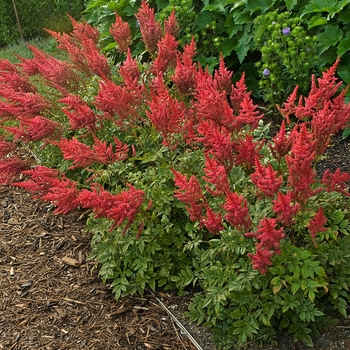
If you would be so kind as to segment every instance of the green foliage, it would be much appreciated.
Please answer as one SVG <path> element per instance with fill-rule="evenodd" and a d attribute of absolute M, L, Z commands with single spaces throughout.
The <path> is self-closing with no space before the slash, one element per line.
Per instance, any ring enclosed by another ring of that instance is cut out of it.
<path fill-rule="evenodd" d="M 308 91 L 310 83 L 309 78 L 318 65 L 317 46 L 317 37 L 309 37 L 305 29 L 305 25 L 300 17 L 291 17 L 289 12 L 278 13 L 275 11 L 266 13 L 257 17 L 254 22 L 254 40 L 256 49 L 261 52 L 261 60 L 256 64 L 259 69 L 261 77 L 259 84 L 263 99 L 268 102 L 281 103 L 289 96 L 296 85 L 299 85 L 299 93 L 304 94 Z"/>
<path fill-rule="evenodd" d="M 63 1 L 59 0 L 46 0 L 42 1 L 26 0 L 15 0 L 16 9 L 18 17 L 18 22 L 12 1 L 0 0 L 0 47 L 6 46 L 24 38 L 26 40 L 47 35 L 43 28 L 58 31 L 69 32 L 71 29 L 71 24 L 66 15 L 67 13 L 79 20 L 84 7 L 84 0 L 67 0 Z"/>

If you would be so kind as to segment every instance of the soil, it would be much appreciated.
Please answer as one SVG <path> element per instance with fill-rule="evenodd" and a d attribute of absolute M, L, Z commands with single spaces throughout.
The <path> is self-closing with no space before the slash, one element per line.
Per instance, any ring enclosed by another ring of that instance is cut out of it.
<path fill-rule="evenodd" d="M 94 263 L 89 260 L 91 236 L 85 229 L 86 212 L 79 211 L 63 216 L 55 215 L 51 207 L 39 201 L 32 200 L 27 192 L 13 187 L 0 187 L 0 349 L 32 350 L 68 350 L 149 349 L 192 349 L 216 350 L 208 330 L 190 323 L 184 314 L 191 298 L 191 293 L 181 297 L 160 292 L 147 294 L 141 297 L 128 297 L 116 302 L 108 286 L 104 286 L 97 275 L 97 271 L 91 271 Z M 252 344 L 247 345 L 248 350 L 304 350 L 309 349 L 346 350 L 350 349 L 350 323 L 348 319 L 340 318 L 340 322 L 329 331 L 314 337 L 314 347 L 310 348 L 302 344 L 296 343 L 286 335 L 280 335 L 277 345 L 269 345 L 259 348 Z M 350 172 L 349 152 L 350 148 L 350 140 L 344 140 L 338 135 L 317 170 L 320 175 L 327 167 L 334 171 L 337 167 Z"/>

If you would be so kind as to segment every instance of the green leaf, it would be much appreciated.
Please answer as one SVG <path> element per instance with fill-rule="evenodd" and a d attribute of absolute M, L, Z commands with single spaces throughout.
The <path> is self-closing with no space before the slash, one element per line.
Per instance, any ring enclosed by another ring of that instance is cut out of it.
<path fill-rule="evenodd" d="M 264 12 L 268 10 L 275 2 L 275 0 L 247 0 L 246 7 L 246 9 L 250 11 L 250 13 L 253 13 L 260 10 L 262 12 Z"/>
<path fill-rule="evenodd" d="M 338 43 L 343 37 L 343 31 L 337 26 L 335 25 L 331 25 L 326 27 L 325 31 L 323 33 L 319 34 L 319 43 L 320 55 L 332 46 L 336 46 Z"/>
<path fill-rule="evenodd" d="M 294 10 L 293 9 L 297 3 L 299 1 L 295 0 L 285 0 L 286 6 L 288 11 Z"/>
<path fill-rule="evenodd" d="M 309 13 L 325 12 L 329 13 L 332 18 L 336 12 L 337 14 L 340 10 L 339 4 L 338 0 L 312 0 L 314 1 L 310 1 L 310 3 L 306 5 L 302 13 L 302 16 Z"/>
<path fill-rule="evenodd" d="M 337 53 L 340 57 L 344 55 L 344 53 L 345 53 L 350 50 L 350 36 L 348 37 L 346 37 L 341 40 L 337 47 Z"/>
<path fill-rule="evenodd" d="M 319 26 L 328 24 L 327 23 L 327 19 L 318 15 L 314 16 L 308 21 L 308 29 L 310 29 Z"/>
<path fill-rule="evenodd" d="M 295 293 L 299 290 L 300 286 L 300 284 L 298 283 L 292 283 L 291 287 L 293 295 L 295 295 Z"/>

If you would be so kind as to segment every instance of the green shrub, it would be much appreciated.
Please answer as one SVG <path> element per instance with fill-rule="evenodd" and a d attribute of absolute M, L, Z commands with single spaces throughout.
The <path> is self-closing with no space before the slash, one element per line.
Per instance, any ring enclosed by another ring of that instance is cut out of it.
<path fill-rule="evenodd" d="M 42 28 L 46 28 L 51 30 L 68 32 L 72 29 L 71 24 L 66 15 L 68 13 L 76 19 L 80 19 L 84 6 L 84 0 L 65 1 L 55 0 L 44 1 L 24 0 L 15 0 L 15 9 L 12 1 L 8 1 L 0 0 L 0 47 L 6 46 L 22 39 L 28 40 L 37 37 L 47 36 L 47 33 Z"/>
<path fill-rule="evenodd" d="M 327 315 L 328 309 L 336 310 L 345 316 L 349 298 L 349 193 L 346 184 L 350 178 L 348 173 L 326 171 L 318 178 L 313 168 L 323 155 L 332 136 L 349 124 L 349 107 L 344 103 L 345 91 L 338 93 L 341 83 L 334 77 L 339 60 L 317 80 L 313 78 L 309 94 L 299 101 L 296 88 L 279 110 L 284 120 L 274 137 L 245 85 L 243 76 L 236 84 L 231 85 L 232 73 L 226 68 L 223 58 L 213 74 L 194 62 L 196 47 L 194 39 L 179 52 L 174 36 L 177 24 L 170 20 L 162 29 L 147 4 L 143 3 L 137 14 L 145 47 L 150 49 L 148 61 L 133 59 L 128 49 L 131 41 L 126 24 L 119 21 L 114 28 L 114 36 L 127 55 L 122 64 L 112 65 L 99 49 L 99 32 L 86 23 L 73 22 L 72 35 L 52 33 L 69 56 L 69 61 L 60 61 L 32 47 L 34 57 L 16 65 L 1 60 L 0 91 L 1 101 L 0 182 L 29 189 L 35 197 L 54 204 L 56 214 L 65 213 L 80 207 L 91 210 L 87 228 L 93 233 L 92 257 L 103 281 L 110 282 L 116 297 L 145 292 L 147 288 L 177 289 L 180 293 L 190 286 L 201 286 L 201 292 L 195 295 L 189 310 L 191 318 L 212 328 L 220 348 L 227 349 L 234 345 L 243 345 L 248 341 L 270 341 L 280 331 L 292 334 L 295 339 L 311 344 L 310 334 L 331 321 Z M 15 152 L 16 145 L 31 151 L 24 161 Z"/>

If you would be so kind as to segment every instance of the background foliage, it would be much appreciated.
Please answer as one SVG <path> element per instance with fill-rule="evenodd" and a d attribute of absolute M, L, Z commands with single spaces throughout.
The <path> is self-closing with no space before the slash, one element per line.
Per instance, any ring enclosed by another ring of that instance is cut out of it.
<path fill-rule="evenodd" d="M 41 1 L 27 0 L 15 0 L 16 7 L 23 37 L 26 40 L 47 35 L 43 28 L 60 31 L 70 31 L 72 27 L 70 22 L 66 15 L 67 12 L 75 18 L 80 19 L 84 6 L 84 0 L 45 0 Z M 0 47 L 3 47 L 21 39 L 21 34 L 19 30 L 12 1 L 0 0 Z"/>

